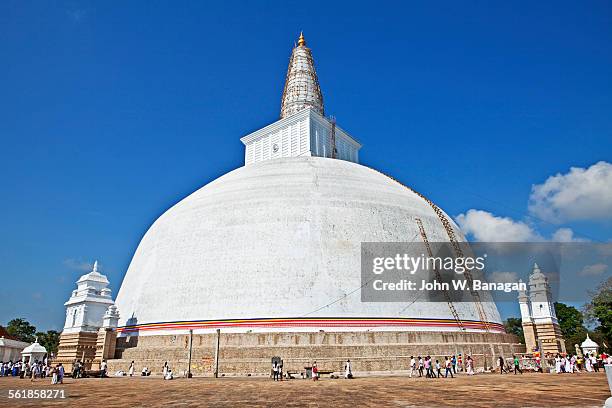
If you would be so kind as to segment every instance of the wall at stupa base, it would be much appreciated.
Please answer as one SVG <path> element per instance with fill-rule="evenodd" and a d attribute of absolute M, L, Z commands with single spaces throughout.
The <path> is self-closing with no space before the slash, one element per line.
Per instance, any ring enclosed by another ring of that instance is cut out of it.
<path fill-rule="evenodd" d="M 74 361 L 77 360 L 84 361 L 86 369 L 91 369 L 91 364 L 95 357 L 96 351 L 96 345 L 98 334 L 89 332 L 78 332 L 74 333 L 62 333 L 60 337 L 60 342 L 58 348 L 57 358 L 54 360 L 54 364 L 61 363 L 67 372 L 71 371 Z"/>
<path fill-rule="evenodd" d="M 270 371 L 272 357 L 277 356 L 283 358 L 285 370 L 301 372 L 315 360 L 321 370 L 340 371 L 347 359 L 351 359 L 354 371 L 360 372 L 407 370 L 410 356 L 431 355 L 434 359 L 442 359 L 448 355 L 472 355 L 476 363 L 476 367 L 495 366 L 495 358 L 501 355 L 509 357 L 514 353 L 525 352 L 525 348 L 514 335 L 498 333 L 488 333 L 398 332 L 373 332 L 257 333 L 220 333 L 219 373 L 227 375 L 267 375 Z M 133 359 L 139 372 L 145 365 L 155 374 L 160 374 L 166 360 L 177 375 L 188 369 L 189 335 L 179 335 L 118 337 L 114 360 L 109 360 L 109 373 L 127 369 Z M 192 371 L 195 375 L 213 375 L 216 334 L 193 334 Z"/>
<path fill-rule="evenodd" d="M 107 360 L 113 358 L 115 354 L 115 351 L 117 334 L 115 330 L 108 328 L 101 328 L 98 332 L 97 337 L 95 358 L 91 366 L 91 369 L 96 370 L 100 369 L 102 360 Z"/>
<path fill-rule="evenodd" d="M 560 328 L 558 324 L 549 323 L 547 324 L 536 324 L 535 327 L 537 338 L 541 345 L 543 353 L 548 353 L 553 354 L 566 352 L 565 342 L 563 339 Z"/>
<path fill-rule="evenodd" d="M 537 342 L 535 325 L 533 323 L 529 323 L 523 322 L 522 324 L 525 342 L 527 352 L 533 352 L 536 347 L 537 349 Z"/>

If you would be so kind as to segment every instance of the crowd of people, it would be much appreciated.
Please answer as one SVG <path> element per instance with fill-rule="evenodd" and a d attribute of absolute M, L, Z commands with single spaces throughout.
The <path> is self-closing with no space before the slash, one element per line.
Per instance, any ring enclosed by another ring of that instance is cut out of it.
<path fill-rule="evenodd" d="M 595 353 L 589 353 L 583 356 L 575 354 L 571 355 L 567 353 L 565 356 L 558 354 L 555 356 L 554 361 L 555 372 L 558 374 L 565 373 L 573 373 L 585 371 L 586 372 L 599 372 L 600 368 L 602 368 L 604 364 L 612 364 L 612 356 L 607 355 L 604 351 L 600 354 L 595 356 Z"/>
<path fill-rule="evenodd" d="M 466 355 L 464 365 L 463 356 L 459 354 L 445 357 L 441 359 L 435 359 L 429 355 L 425 356 L 410 357 L 408 377 L 443 378 L 452 378 L 460 372 L 464 372 L 468 375 L 475 375 L 475 361 L 471 355 Z M 602 352 L 601 354 L 589 353 L 585 355 L 571 354 L 557 354 L 553 359 L 551 355 L 544 356 L 551 371 L 557 373 L 599 372 L 605 364 L 612 364 L 612 356 Z M 46 359 L 42 361 L 27 362 L 19 361 L 0 362 L 0 377 L 8 376 L 34 379 L 52 377 L 52 384 L 63 383 L 65 372 L 64 368 L 60 362 L 53 367 Z M 523 374 L 524 369 L 540 372 L 544 372 L 541 359 L 538 355 L 530 358 L 513 355 L 511 359 L 506 359 L 502 356 L 497 357 L 497 365 L 500 374 L 508 373 Z M 282 381 L 284 374 L 282 360 L 274 361 L 272 365 L 271 376 L 274 381 Z M 84 363 L 80 361 L 74 361 L 71 376 L 76 379 L 87 376 Z M 163 379 L 168 380 L 174 379 L 174 373 L 166 361 L 162 368 Z M 134 376 L 136 369 L 135 362 L 131 361 L 127 372 L 117 371 L 116 376 Z M 347 360 L 344 365 L 344 378 L 353 378 L 351 361 Z M 316 361 L 311 366 L 312 379 L 316 381 L 321 376 Z M 100 378 L 106 377 L 107 365 L 106 361 L 102 360 L 99 373 Z M 142 376 L 149 376 L 151 372 L 145 365 L 140 374 Z"/>
<path fill-rule="evenodd" d="M 452 378 L 460 372 L 470 375 L 475 375 L 475 360 L 471 354 L 464 357 L 460 354 L 437 359 L 429 355 L 425 356 L 410 356 L 408 377 L 438 378 Z M 582 356 L 566 354 L 562 356 L 558 354 L 554 360 L 555 369 L 557 373 L 586 372 L 598 372 L 604 364 L 612 364 L 612 356 L 603 353 L 599 355 L 589 354 Z M 544 373 L 541 359 L 538 355 L 531 357 L 523 357 L 513 354 L 511 358 L 498 357 L 496 363 L 500 374 L 523 374 L 524 370 Z M 283 375 L 282 363 L 274 361 L 272 365 L 271 378 L 275 381 L 282 381 Z M 353 378 L 351 360 L 347 360 L 344 366 L 344 378 Z M 320 376 L 316 361 L 312 366 L 312 379 L 316 381 Z M 484 367 L 485 372 L 495 372 L 494 367 Z M 552 365 L 553 360 L 547 358 L 547 362 Z"/>
<path fill-rule="evenodd" d="M 409 370 L 409 377 L 411 378 L 417 374 L 419 377 L 432 378 L 448 378 L 449 374 L 452 379 L 458 372 L 458 370 L 463 370 L 462 355 L 458 355 L 446 356 L 443 360 L 439 359 L 434 360 L 430 355 L 424 357 L 420 356 L 416 358 L 413 356 L 410 357 Z M 467 374 L 472 375 L 474 374 L 474 360 L 469 354 L 466 359 L 466 365 L 465 370 Z M 444 369 L 444 374 L 442 374 L 442 369 Z"/>
<path fill-rule="evenodd" d="M 32 382 L 36 379 L 43 379 L 48 377 L 52 377 L 52 384 L 63 383 L 65 372 L 64 368 L 61 363 L 54 366 L 52 365 L 45 359 L 44 361 L 35 360 L 34 362 L 27 362 L 21 361 L 13 362 L 12 360 L 7 362 L 0 362 L 0 377 L 5 377 L 9 376 L 23 378 L 30 378 Z"/>

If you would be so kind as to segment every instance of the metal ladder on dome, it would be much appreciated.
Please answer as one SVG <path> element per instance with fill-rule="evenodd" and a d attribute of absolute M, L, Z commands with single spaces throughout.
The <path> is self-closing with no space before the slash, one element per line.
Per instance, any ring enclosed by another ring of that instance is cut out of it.
<path fill-rule="evenodd" d="M 376 169 L 371 169 L 389 178 L 420 197 L 427 202 L 434 211 L 440 220 L 447 234 L 457 257 L 463 258 L 464 254 L 457 241 L 454 231 L 450 222 L 440 208 L 420 193 L 409 187 L 392 177 Z M 487 319 L 485 311 L 478 292 L 473 289 L 473 279 L 470 271 L 466 270 L 463 274 L 468 282 L 470 293 L 474 299 L 475 303 L 480 319 L 484 326 L 487 333 L 490 332 L 490 325 Z"/>
<path fill-rule="evenodd" d="M 466 330 L 464 326 L 463 322 L 460 318 L 457 311 L 452 302 L 450 295 L 447 290 L 443 290 L 444 295 L 450 310 L 460 329 L 461 330 Z M 433 259 L 433 253 L 429 242 L 421 219 L 419 218 L 414 218 L 418 226 L 420 234 L 426 248 L 429 257 Z M 439 270 L 434 267 L 434 271 L 436 279 L 440 282 L 442 282 L 441 276 Z"/>
<path fill-rule="evenodd" d="M 335 116 L 331 116 L 329 117 L 330 123 L 330 131 L 331 153 L 331 157 L 334 159 L 338 158 L 337 157 L 337 153 L 336 136 L 336 120 Z"/>

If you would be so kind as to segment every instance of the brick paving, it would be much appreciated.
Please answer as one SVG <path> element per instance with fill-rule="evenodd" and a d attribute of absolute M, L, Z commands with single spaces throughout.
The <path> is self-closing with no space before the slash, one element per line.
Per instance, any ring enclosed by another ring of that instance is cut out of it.
<path fill-rule="evenodd" d="M 398 377 L 369 377 L 350 380 L 338 379 L 322 379 L 317 382 L 299 379 L 281 382 L 258 378 L 199 378 L 165 381 L 158 377 L 148 377 L 66 380 L 64 385 L 52 386 L 49 380 L 38 380 L 33 384 L 28 380 L 9 378 L 0 378 L 0 406 L 79 406 L 84 407 L 147 406 L 198 407 L 202 406 L 233 407 L 241 406 L 260 407 L 272 406 L 283 407 L 454 407 L 563 407 L 567 406 L 584 407 L 601 407 L 610 393 L 604 373 L 563 375 L 527 373 L 523 375 L 505 375 L 483 374 L 472 377 L 461 375 L 453 379 L 432 379 Z M 8 389 L 58 389 L 65 389 L 66 400 L 8 400 Z"/>

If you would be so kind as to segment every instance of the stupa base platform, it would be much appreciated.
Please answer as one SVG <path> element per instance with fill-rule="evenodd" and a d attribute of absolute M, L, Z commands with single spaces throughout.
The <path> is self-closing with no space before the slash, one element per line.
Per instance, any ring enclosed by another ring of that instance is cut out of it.
<path fill-rule="evenodd" d="M 84 362 L 86 369 L 90 369 L 96 353 L 96 345 L 98 334 L 95 332 L 78 332 L 74 333 L 62 333 L 60 336 L 60 340 L 58 348 L 58 353 L 54 363 L 62 363 L 68 373 L 71 371 L 74 363 L 77 360 Z"/>
<path fill-rule="evenodd" d="M 452 355 L 473 356 L 476 368 L 495 367 L 495 358 L 525 352 L 525 346 L 519 343 L 517 336 L 503 333 L 456 332 L 376 331 L 356 332 L 292 332 L 270 333 L 220 333 L 219 375 L 270 375 L 272 357 L 278 356 L 283 359 L 285 371 L 300 373 L 315 360 L 321 371 L 341 371 L 347 359 L 351 360 L 354 371 L 369 372 L 402 371 L 408 369 L 410 356 L 432 356 L 433 360 Z M 109 374 L 120 370 L 127 371 L 131 361 L 135 361 L 138 372 L 145 366 L 155 374 L 160 374 L 165 361 L 178 376 L 189 368 L 189 334 L 121 337 L 117 339 L 115 359 L 109 360 Z M 213 375 L 217 334 L 193 334 L 191 371 L 195 375 Z"/>

